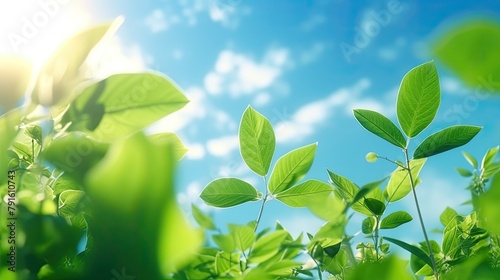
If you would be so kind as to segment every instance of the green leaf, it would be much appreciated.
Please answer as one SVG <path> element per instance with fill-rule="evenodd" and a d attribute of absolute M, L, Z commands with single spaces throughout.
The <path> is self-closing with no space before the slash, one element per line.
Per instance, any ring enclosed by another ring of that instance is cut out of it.
<path fill-rule="evenodd" d="M 433 53 L 442 63 L 448 67 L 465 82 L 476 90 L 481 89 L 486 90 L 491 93 L 500 92 L 500 85 L 496 81 L 494 77 L 500 72 L 500 67 L 498 50 L 500 49 L 500 25 L 495 18 L 489 19 L 482 17 L 474 17 L 476 18 L 464 21 L 436 37 L 438 38 L 432 47 Z"/>
<path fill-rule="evenodd" d="M 64 115 L 62 120 L 64 124 L 70 123 L 69 130 L 86 132 L 90 136 L 102 141 L 110 141 L 127 136 L 144 128 L 156 121 L 180 109 L 187 104 L 188 100 L 180 91 L 176 85 L 164 76 L 152 73 L 142 73 L 138 74 L 117 74 L 88 87 L 72 102 L 70 108 Z"/>
<path fill-rule="evenodd" d="M 268 189 L 271 194 L 276 194 L 286 190 L 302 179 L 309 170 L 313 162 L 315 155 L 317 143 L 314 143 L 291 151 L 280 158 L 277 161 L 272 172 L 268 185 Z"/>
<path fill-rule="evenodd" d="M 230 230 L 230 234 L 233 236 L 236 247 L 236 248 L 242 252 L 250 248 L 253 244 L 256 238 L 254 231 L 254 228 L 247 225 L 239 225 L 229 224 L 228 226 Z"/>
<path fill-rule="evenodd" d="M 429 157 L 461 146 L 469 142 L 481 129 L 481 127 L 473 126 L 451 126 L 431 135 L 424 140 L 415 150 L 413 158 L 417 159 Z"/>
<path fill-rule="evenodd" d="M 358 201 L 371 193 L 376 189 L 379 188 L 380 184 L 386 180 L 388 178 L 387 177 L 378 181 L 372 182 L 365 185 L 360 188 L 353 200 L 352 203 L 354 203 Z M 374 197 L 371 198 L 376 198 L 382 201 L 384 199 L 383 196 L 380 196 L 380 198 L 374 196 Z"/>
<path fill-rule="evenodd" d="M 345 229 L 347 222 L 346 217 L 342 215 L 337 218 L 326 223 L 322 226 L 314 236 L 314 237 L 310 244 L 315 244 L 315 243 L 319 244 L 323 248 L 335 245 L 339 243 L 343 240 Z"/>
<path fill-rule="evenodd" d="M 42 129 L 40 126 L 36 125 L 33 125 L 26 128 L 25 133 L 27 136 L 33 139 L 40 145 L 42 144 Z"/>
<path fill-rule="evenodd" d="M 85 134 L 77 132 L 73 132 L 65 135 L 60 138 L 54 140 L 43 152 L 43 157 L 56 167 L 62 170 L 67 174 L 72 176 L 78 180 L 82 180 L 88 171 L 96 165 L 106 154 L 108 150 L 109 144 L 97 141 L 86 136 Z"/>
<path fill-rule="evenodd" d="M 328 174 L 331 182 L 337 189 L 346 202 L 353 210 L 365 215 L 369 216 L 373 215 L 364 202 L 365 198 L 363 197 L 355 200 L 360 189 L 357 185 L 348 179 L 340 175 L 336 174 L 331 171 L 327 169 Z M 367 188 L 371 188 L 371 186 Z"/>
<path fill-rule="evenodd" d="M 458 256 L 459 252 L 458 251 L 460 248 L 461 238 L 461 234 L 456 224 L 450 223 L 449 223 L 445 229 L 443 237 L 442 250 L 445 256 L 449 256 L 452 260 L 453 259 Z"/>
<path fill-rule="evenodd" d="M 447 207 L 442 213 L 440 216 L 440 220 L 441 224 L 445 227 L 449 224 L 449 222 L 453 220 L 458 214 L 455 210 L 449 207 Z"/>
<path fill-rule="evenodd" d="M 344 279 L 364 279 L 362 280 L 371 279 L 396 280 L 410 280 L 415 278 L 405 269 L 407 264 L 407 260 L 402 260 L 394 256 L 390 256 L 378 262 L 366 262 L 360 263 L 354 267 L 351 271 L 347 270 L 347 277 Z"/>
<path fill-rule="evenodd" d="M 429 256 L 423 251 L 419 248 L 413 245 L 411 245 L 402 241 L 395 239 L 387 237 L 382 238 L 386 240 L 397 245 L 406 250 L 420 259 L 430 266 L 432 267 L 432 262 Z"/>
<path fill-rule="evenodd" d="M 490 189 L 479 197 L 479 204 L 480 206 L 482 219 L 486 220 L 485 227 L 488 230 L 492 233 L 499 235 L 500 233 L 500 219 L 498 201 L 500 201 L 500 173 L 497 173 L 493 178 Z"/>
<path fill-rule="evenodd" d="M 484 169 L 491 163 L 498 152 L 500 147 L 498 146 L 495 147 L 490 149 L 489 149 L 484 156 L 481 163 L 481 168 Z"/>
<path fill-rule="evenodd" d="M 200 196 L 208 205 L 225 208 L 238 205 L 246 202 L 259 200 L 262 195 L 253 186 L 246 182 L 237 178 L 220 178 L 211 182 L 205 187 Z"/>
<path fill-rule="evenodd" d="M 275 135 L 271 124 L 268 119 L 256 111 L 249 105 L 243 114 L 240 125 L 239 132 L 240 149 L 242 157 L 248 167 L 258 175 L 264 176 L 268 173 L 275 148 Z"/>
<path fill-rule="evenodd" d="M 384 192 L 385 196 L 389 202 L 394 202 L 401 199 L 411 192 L 411 187 L 410 180 L 408 175 L 408 171 L 401 167 L 397 167 L 390 177 L 388 184 Z M 414 180 L 414 185 L 416 186 L 418 181 L 417 180 L 419 173 L 426 161 L 426 157 L 422 159 L 415 159 L 410 161 L 411 172 Z"/>
<path fill-rule="evenodd" d="M 457 172 L 462 176 L 465 177 L 469 177 L 473 176 L 473 173 L 470 171 L 466 169 L 462 168 L 456 168 Z"/>
<path fill-rule="evenodd" d="M 396 146 L 402 148 L 406 148 L 406 141 L 403 135 L 399 129 L 386 117 L 378 112 L 368 110 L 356 109 L 354 111 L 354 116 L 363 127 L 369 131 Z"/>
<path fill-rule="evenodd" d="M 85 192 L 78 190 L 67 190 L 60 193 L 59 197 L 58 210 L 59 215 L 66 218 L 70 225 L 83 229 L 87 227 L 84 216 L 85 212 L 88 208 L 90 202 L 86 196 Z"/>
<path fill-rule="evenodd" d="M 264 262 L 268 259 L 274 256 L 279 250 L 283 241 L 289 233 L 283 230 L 279 230 L 263 236 L 257 240 L 251 250 L 249 257 L 249 263 L 255 264 Z"/>
<path fill-rule="evenodd" d="M 38 104 L 47 106 L 51 106 L 69 101 L 77 92 L 77 85 L 83 81 L 82 72 L 82 65 L 91 51 L 100 40 L 108 33 L 112 33 L 123 23 L 123 18 L 119 17 L 112 22 L 96 26 L 79 33 L 71 38 L 62 43 L 43 66 L 38 75 L 36 84 L 32 93 L 32 101 Z"/>
<path fill-rule="evenodd" d="M 213 235 L 212 238 L 214 242 L 218 245 L 220 249 L 226 252 L 231 253 L 235 251 L 236 247 L 235 241 L 233 236 L 229 234 L 222 234 L 220 235 Z"/>
<path fill-rule="evenodd" d="M 374 198 L 365 198 L 364 200 L 364 204 L 370 211 L 373 215 L 377 215 L 378 216 L 383 215 L 384 212 L 386 208 L 384 202 Z"/>
<path fill-rule="evenodd" d="M 465 158 L 469 163 L 470 165 L 476 169 L 478 168 L 478 164 L 476 159 L 471 155 L 468 153 L 464 151 L 462 151 L 462 153 Z"/>
<path fill-rule="evenodd" d="M 159 144 L 168 144 L 172 145 L 175 153 L 175 157 L 177 160 L 181 160 L 187 152 L 188 150 L 183 144 L 179 137 L 174 133 L 166 132 L 167 133 L 162 133 L 154 134 L 147 137 L 153 142 Z"/>
<path fill-rule="evenodd" d="M 440 90 L 437 70 L 433 62 L 427 62 L 412 69 L 405 75 L 400 86 L 397 101 L 397 116 L 401 127 L 407 136 L 411 138 L 416 136 L 432 122 L 437 112 L 440 102 Z"/>
<path fill-rule="evenodd" d="M 376 219 L 374 216 L 370 216 L 365 218 L 362 223 L 362 232 L 365 234 L 370 234 L 375 231 L 377 224 Z"/>
<path fill-rule="evenodd" d="M 159 274 L 167 275 L 188 264 L 203 241 L 202 232 L 191 227 L 176 202 L 173 184 L 175 178 L 174 174 L 175 154 L 172 147 L 167 143 L 159 144 L 152 141 L 140 132 L 131 136 L 112 143 L 106 156 L 89 170 L 85 177 L 86 192 L 92 201 L 92 225 L 95 243 L 88 257 L 101 264 L 97 270 L 104 268 L 108 271 L 121 265 L 129 267 L 147 279 L 160 279 Z M 95 268 L 91 267 L 89 273 L 96 273 Z M 129 234 L 109 234 L 126 232 Z"/>
<path fill-rule="evenodd" d="M 390 214 L 384 218 L 381 222 L 380 228 L 383 229 L 390 229 L 395 228 L 401 225 L 409 222 L 413 220 L 412 216 L 408 213 L 404 211 L 397 211 L 395 212 Z"/>
<path fill-rule="evenodd" d="M 280 193 L 276 194 L 276 199 L 291 207 L 303 207 L 308 206 L 315 203 L 325 196 L 329 196 L 333 189 L 331 186 L 323 182 L 316 180 L 308 180 L 298 185 L 288 189 Z"/>
<path fill-rule="evenodd" d="M 500 171 L 500 162 L 489 163 L 483 170 L 482 177 L 484 179 L 489 178 L 493 176 Z"/>
<path fill-rule="evenodd" d="M 198 224 L 202 227 L 207 229 L 216 230 L 216 227 L 212 219 L 206 214 L 201 211 L 196 205 L 192 204 L 191 205 L 192 213 L 193 217 Z"/>
<path fill-rule="evenodd" d="M 19 55 L 5 55 L 5 52 L 0 58 L 0 112 L 8 112 L 20 105 L 20 102 L 25 95 L 27 89 L 30 82 L 30 79 L 33 74 L 33 66 L 31 61 Z"/>

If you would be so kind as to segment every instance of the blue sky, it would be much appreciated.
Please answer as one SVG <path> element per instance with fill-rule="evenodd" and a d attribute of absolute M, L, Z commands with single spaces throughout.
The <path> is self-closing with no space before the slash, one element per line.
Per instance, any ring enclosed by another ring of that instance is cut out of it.
<path fill-rule="evenodd" d="M 273 162 L 288 151 L 318 141 L 317 156 L 307 178 L 327 181 L 326 168 L 349 178 L 359 185 L 380 179 L 393 170 L 394 166 L 386 162 L 367 163 L 363 157 L 370 151 L 398 160 L 404 159 L 401 151 L 365 131 L 353 118 L 352 108 L 375 109 L 395 120 L 395 100 L 400 81 L 406 72 L 417 65 L 435 59 L 429 51 L 430 44 L 452 24 L 471 16 L 500 17 L 500 1 L 488 1 L 326 1 L 203 0 L 155 1 L 42 1 L 30 5 L 1 0 L 0 54 L 16 53 L 40 61 L 66 36 L 88 25 L 124 16 L 125 20 L 114 38 L 100 45 L 100 55 L 94 55 L 94 73 L 98 78 L 116 72 L 133 72 L 151 69 L 165 73 L 179 85 L 191 101 L 186 107 L 150 127 L 147 132 L 175 131 L 190 150 L 179 166 L 177 183 L 179 202 L 186 207 L 191 202 L 200 203 L 197 195 L 210 181 L 221 176 L 235 176 L 245 179 L 264 192 L 262 180 L 245 166 L 238 149 L 238 124 L 244 109 L 250 104 L 268 118 L 274 126 L 278 142 Z M 481 125 L 485 128 L 472 142 L 455 151 L 430 158 L 424 167 L 418 192 L 427 226 L 430 230 L 439 226 L 439 213 L 447 206 L 457 207 L 469 197 L 466 187 L 469 180 L 459 177 L 454 167 L 468 167 L 459 150 L 465 150 L 478 157 L 500 142 L 499 95 L 466 87 L 443 65 L 436 61 L 441 81 L 442 102 L 434 123 L 414 140 L 414 147 L 428 135 L 450 125 L 459 124 Z M 322 222 L 303 209 L 290 209 L 272 200 L 266 207 L 262 222 L 264 226 L 271 226 L 278 220 L 295 235 L 303 229 L 315 231 Z M 227 223 L 245 223 L 257 217 L 259 203 L 249 203 L 235 208 L 219 210 L 206 208 L 221 226 Z M 416 219 L 412 223 L 384 234 L 414 242 L 423 240 L 413 208 L 413 201 L 409 197 L 388 207 L 388 212 L 406 208 Z M 39 24 L 35 33 L 23 43 L 13 44 L 8 34 L 21 34 L 25 19 L 33 22 L 39 12 L 48 14 L 48 20 Z M 348 230 L 351 235 L 360 229 L 360 215 L 355 215 L 353 225 Z M 361 234 L 354 242 L 363 240 Z M 46 7 L 39 3 L 52 3 Z"/>

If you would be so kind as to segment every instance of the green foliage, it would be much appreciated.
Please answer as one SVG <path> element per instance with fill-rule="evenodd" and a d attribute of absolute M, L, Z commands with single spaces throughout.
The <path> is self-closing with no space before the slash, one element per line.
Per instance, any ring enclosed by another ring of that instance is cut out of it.
<path fill-rule="evenodd" d="M 433 120 L 437 112 L 440 102 L 440 90 L 437 70 L 433 62 L 429 62 L 414 68 L 407 73 L 402 80 L 397 99 L 397 116 L 402 129 L 409 138 L 415 137 L 427 127 Z"/>
<path fill-rule="evenodd" d="M 5 202 L 14 196 L 9 189 L 16 185 L 17 232 L 21 238 L 16 248 L 18 272 L 26 279 L 110 279 L 118 270 L 142 279 L 322 279 L 326 275 L 332 279 L 410 279 L 421 277 L 428 279 L 497 279 L 500 266 L 500 225 L 498 202 L 500 198 L 500 163 L 497 159 L 499 146 L 488 149 L 480 162 L 467 152 L 462 153 L 472 169 L 456 168 L 459 174 L 470 179 L 469 187 L 473 210 L 465 215 L 447 207 L 440 216 L 442 244 L 428 238 L 416 193 L 420 172 L 428 158 L 469 143 L 480 131 L 481 127 L 464 125 L 448 127 L 425 138 L 411 154 L 409 149 L 411 141 L 429 127 L 436 116 L 440 101 L 438 72 L 433 62 L 422 64 L 409 71 L 403 78 L 398 94 L 396 111 L 400 128 L 384 115 L 366 109 L 354 109 L 354 116 L 362 127 L 400 149 L 404 156 L 404 163 L 372 152 L 365 157 L 370 163 L 382 158 L 395 165 L 395 170 L 382 179 L 359 186 L 351 180 L 327 169 L 329 184 L 317 179 L 303 180 L 312 167 L 318 146 L 314 143 L 291 150 L 273 162 L 276 145 L 275 133 L 269 120 L 250 106 L 243 112 L 239 129 L 240 154 L 247 167 L 263 180 L 263 186 L 254 185 L 234 177 L 216 179 L 208 183 L 199 196 L 209 206 L 225 208 L 259 200 L 261 204 L 256 220 L 243 224 L 230 224 L 222 230 L 208 214 L 192 203 L 190 212 L 200 228 L 194 228 L 185 217 L 175 199 L 174 176 L 176 162 L 182 159 L 187 150 L 177 135 L 168 132 L 145 136 L 143 130 L 150 124 L 182 108 L 189 101 L 169 78 L 156 73 L 117 74 L 100 81 L 89 81 L 82 75 L 86 58 L 96 44 L 114 31 L 122 20 L 118 20 L 85 31 L 64 42 L 38 73 L 29 108 L 14 108 L 19 98 L 17 90 L 27 87 L 22 75 L 11 89 L 14 98 L 7 103 L 8 112 L 0 117 L 0 148 L 5 149 L 7 157 L 0 162 L 0 171 L 9 176 L 0 178 L 0 194 Z M 265 207 L 271 199 L 290 207 L 305 207 L 326 222 L 318 229 L 310 229 L 305 241 L 302 233 L 295 239 L 281 224 L 258 231 Z M 388 236 L 393 228 L 401 228 L 414 219 L 409 213 L 392 207 L 412 192 L 425 241 L 408 243 Z M 360 214 L 362 218 L 358 228 L 369 241 L 351 245 L 353 238 L 348 231 L 351 216 Z M 415 277 L 406 268 L 408 263 L 391 253 L 391 246 L 387 241 L 411 253 L 409 264 Z M 1 279 L 14 279 L 9 271 L 2 267 L 0 274 Z M 39 104 L 50 110 L 50 115 L 37 115 Z M 471 35 L 455 34 L 451 41 L 457 43 Z M 66 70 L 58 73 L 61 60 L 68 63 Z M 11 250 L 7 242 L 0 244 L 3 253 Z M 4 225 L 2 237 L 10 232 Z M 1 218 L 6 219 L 8 214 L 1 210 Z M 438 51 L 448 50 L 445 43 Z M 29 71 L 20 65 L 21 73 Z M 83 239 L 85 247 L 78 246 Z"/>
<path fill-rule="evenodd" d="M 490 92 L 500 92 L 500 86 L 496 83 L 492 82 L 492 77 L 496 77 L 500 71 L 500 66 L 498 49 L 500 49 L 500 25 L 497 20 L 489 19 L 471 19 L 454 26 L 436 40 L 432 46 L 432 50 L 435 56 L 454 72 L 460 78 L 469 85 L 476 88 L 486 89 Z"/>

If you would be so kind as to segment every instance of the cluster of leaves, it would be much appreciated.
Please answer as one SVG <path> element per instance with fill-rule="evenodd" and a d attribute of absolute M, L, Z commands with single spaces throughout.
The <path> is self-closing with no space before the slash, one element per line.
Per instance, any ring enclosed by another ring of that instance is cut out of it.
<path fill-rule="evenodd" d="M 473 170 L 457 169 L 460 175 L 471 178 L 470 184 L 472 212 L 463 215 L 448 207 L 440 216 L 443 239 L 439 242 L 428 238 L 416 193 L 420 172 L 428 158 L 466 144 L 480 131 L 481 127 L 464 125 L 448 127 L 427 137 L 410 153 L 410 142 L 428 127 L 435 118 L 440 102 L 439 76 L 433 61 L 412 69 L 403 79 L 397 99 L 397 117 L 400 127 L 378 112 L 361 109 L 354 110 L 354 116 L 365 129 L 400 149 L 404 156 L 404 163 L 369 152 L 366 159 L 372 162 L 380 158 L 395 164 L 395 170 L 383 179 L 361 186 L 333 171 L 327 170 L 328 183 L 313 179 L 302 181 L 312 166 L 318 145 L 314 143 L 292 150 L 276 160 L 271 172 L 276 143 L 274 131 L 269 121 L 250 106 L 243 113 L 239 129 L 240 152 L 247 167 L 264 180 L 264 191 L 238 178 L 219 178 L 207 184 L 200 196 L 208 205 L 225 208 L 251 202 L 261 202 L 256 220 L 243 224 L 228 224 L 225 233 L 215 225 L 211 217 L 193 205 L 192 215 L 201 228 L 193 228 L 184 217 L 175 201 L 173 182 L 175 164 L 187 151 L 174 133 L 146 135 L 141 131 L 155 121 L 182 108 L 188 101 L 173 82 L 158 73 L 117 74 L 96 82 L 86 76 L 85 61 L 96 44 L 115 30 L 121 20 L 88 29 L 63 43 L 34 78 L 30 101 L 26 106 L 18 107 L 28 83 L 32 68 L 23 61 L 0 63 L 0 73 L 9 72 L 1 67 L 12 68 L 17 80 L 9 76 L 8 86 L 0 84 L 0 93 L 10 98 L 1 104 L 5 114 L 0 117 L 0 149 L 8 153 L 0 162 L 0 173 L 15 171 L 15 177 L 0 176 L 0 197 L 7 197 L 9 185 L 16 184 L 16 274 L 1 266 L 0 279 L 108 279 L 120 272 L 127 277 L 147 279 L 323 279 L 325 274 L 332 279 L 408 279 L 419 277 L 427 279 L 496 279 L 500 269 L 500 217 L 497 204 L 500 199 L 500 162 L 495 160 L 499 150 L 498 146 L 487 151 L 480 164 L 472 155 L 463 153 Z M 326 222 L 318 229 L 311 229 L 295 238 L 278 222 L 274 228 L 258 229 L 266 204 L 274 199 L 290 207 L 305 207 Z M 414 220 L 408 212 L 389 208 L 412 193 L 425 241 L 413 245 L 384 235 L 388 232 Z M 359 226 L 367 241 L 354 245 L 346 227 L 354 213 L 362 215 L 364 219 Z M 390 242 L 412 253 L 409 261 L 403 260 L 391 253 Z M 1 252 L 9 251 L 11 245 L 2 239 Z M 9 230 L 3 225 L 1 237 L 8 236 Z M 8 213 L 1 211 L 1 219 L 6 220 Z M 414 275 L 406 269 L 408 262 Z M 447 49 L 446 44 L 436 49 Z"/>
<path fill-rule="evenodd" d="M 3 237 L 9 236 L 9 229 L 2 225 L 2 252 L 8 252 L 15 245 L 16 259 L 8 271 L 6 254 L 2 254 L 1 279 L 110 279 L 117 273 L 147 279 L 163 279 L 185 263 L 202 242 L 202 233 L 189 225 L 175 201 L 173 175 L 175 163 L 186 151 L 179 138 L 173 132 L 146 136 L 141 130 L 169 114 L 182 108 L 188 101 L 173 82 L 157 73 L 116 74 L 99 81 L 88 78 L 85 61 L 96 44 L 115 30 L 121 19 L 118 20 L 86 30 L 64 42 L 38 73 L 34 73 L 34 88 L 28 89 L 31 96 L 29 104 L 16 108 L 27 87 L 26 71 L 0 88 L 2 95 L 19 98 L 3 104 L 6 112 L 0 119 L 1 138 L 0 147 L 8 156 L 2 157 L 0 170 L 3 175 L 9 170 L 16 173 L 9 178 L 5 175 L 0 177 L 0 194 L 2 198 L 7 195 L 8 185 L 15 185 L 16 210 L 14 214 L 17 219 L 15 243 L 9 243 Z M 7 212 L 2 210 L 2 220 L 7 221 Z M 22 70 L 30 67 L 17 67 Z"/>
<path fill-rule="evenodd" d="M 396 244 L 411 253 L 411 267 L 415 274 L 425 276 L 431 280 L 449 276 L 468 259 L 488 250 L 492 263 L 498 263 L 498 242 L 482 225 L 477 205 L 472 213 L 463 217 L 449 207 L 440 217 L 444 227 L 442 245 L 428 238 L 416 193 L 416 187 L 420 183 L 419 174 L 428 158 L 466 144 L 479 133 L 481 127 L 466 125 L 451 126 L 428 136 L 415 149 L 411 158 L 408 148 L 412 139 L 425 130 L 435 118 L 440 102 L 440 90 L 437 69 L 432 61 L 416 67 L 407 73 L 402 81 L 397 100 L 397 116 L 401 130 L 389 119 L 378 112 L 362 109 L 354 109 L 354 116 L 365 129 L 401 149 L 406 162 L 394 161 L 373 153 L 367 154 L 367 160 L 372 162 L 382 157 L 396 165 L 395 170 L 387 177 L 360 187 L 346 178 L 327 169 L 330 185 L 317 180 L 309 180 L 299 183 L 311 166 L 314 156 L 315 144 L 293 150 L 276 161 L 268 182 L 267 178 L 275 147 L 275 136 L 271 125 L 267 119 L 249 106 L 244 113 L 239 128 L 240 150 L 243 160 L 252 171 L 263 178 L 265 186 L 265 194 L 247 182 L 237 178 L 220 178 L 211 182 L 205 187 L 200 196 L 208 205 L 225 208 L 252 201 L 261 201 L 262 205 L 256 221 L 244 226 L 247 233 L 242 240 L 241 226 L 230 225 L 230 234 L 213 234 L 212 239 L 218 248 L 212 251 L 214 261 L 205 268 L 218 277 L 235 278 L 253 274 L 255 270 L 265 272 L 268 278 L 279 277 L 295 278 L 298 272 L 307 275 L 304 265 L 299 265 L 292 260 L 298 254 L 286 255 L 278 254 L 280 263 L 291 265 L 278 276 L 274 267 L 265 262 L 250 267 L 254 247 L 259 247 L 260 241 L 285 230 L 279 224 L 273 233 L 266 235 L 267 229 L 256 235 L 252 233 L 252 226 L 256 232 L 266 202 L 270 199 L 275 199 L 291 207 L 307 207 L 327 222 L 313 235 L 308 233 L 309 242 L 302 246 L 316 265 L 318 278 L 326 271 L 332 277 L 341 279 L 354 278 L 372 265 L 379 274 L 384 267 L 386 275 L 398 270 L 394 276 L 411 278 L 398 259 L 390 254 L 390 245 L 384 241 Z M 416 246 L 400 240 L 380 235 L 380 230 L 392 229 L 414 220 L 410 214 L 401 210 L 387 213 L 388 207 L 412 193 L 425 240 Z M 473 182 L 470 188 L 473 194 L 484 193 L 485 182 L 500 170 L 498 163 L 492 162 L 499 148 L 495 148 L 488 151 L 483 160 L 480 171 L 458 170 L 463 176 L 473 176 Z M 349 219 L 347 215 L 349 208 L 365 217 L 360 229 L 372 242 L 362 242 L 356 246 L 358 253 L 355 258 L 350 242 L 351 237 L 346 234 L 345 227 Z M 237 253 L 233 259 L 244 256 L 239 262 L 225 264 L 226 270 L 221 274 L 216 260 L 221 254 L 231 256 L 237 248 Z M 282 239 L 275 239 L 268 245 L 274 248 L 287 248 Z M 479 167 L 470 155 L 465 154 L 475 169 Z M 206 217 L 196 219 L 202 226 L 210 218 Z M 301 235 L 298 240 L 286 239 L 300 247 Z M 380 186 L 389 179 L 384 188 Z"/>

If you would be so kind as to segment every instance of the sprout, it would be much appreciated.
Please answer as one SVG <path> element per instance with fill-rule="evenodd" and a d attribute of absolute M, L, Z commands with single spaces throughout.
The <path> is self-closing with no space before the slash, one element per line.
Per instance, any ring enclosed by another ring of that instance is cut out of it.
<path fill-rule="evenodd" d="M 365 157 L 368 162 L 373 162 L 377 161 L 378 157 L 378 155 L 377 154 L 373 152 L 369 152 Z"/>

